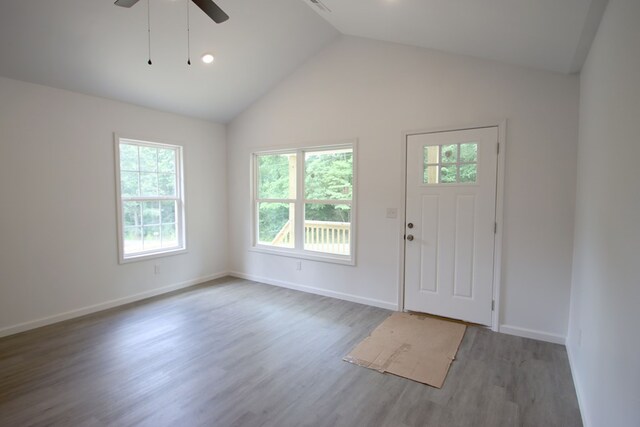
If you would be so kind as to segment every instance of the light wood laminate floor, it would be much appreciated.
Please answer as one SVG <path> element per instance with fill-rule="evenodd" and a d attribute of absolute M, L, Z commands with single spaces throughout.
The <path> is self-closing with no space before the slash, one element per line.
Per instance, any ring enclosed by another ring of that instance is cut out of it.
<path fill-rule="evenodd" d="M 341 358 L 391 313 L 386 310 L 227 277 L 197 287 L 31 331 L 0 340 L 0 426 L 350 426 L 581 426 L 581 422 L 566 353 L 563 346 L 494 333 L 483 328 L 469 327 L 442 390 L 342 362 Z"/>

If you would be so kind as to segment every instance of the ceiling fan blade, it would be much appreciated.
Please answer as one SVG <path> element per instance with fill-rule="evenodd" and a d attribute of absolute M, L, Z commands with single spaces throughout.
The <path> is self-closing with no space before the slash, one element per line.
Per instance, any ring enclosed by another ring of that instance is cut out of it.
<path fill-rule="evenodd" d="M 229 19 L 229 16 L 215 3 L 211 0 L 192 0 L 196 5 L 210 17 L 213 21 L 217 23 L 221 23 Z"/>
<path fill-rule="evenodd" d="M 136 4 L 139 0 L 116 0 L 114 4 L 118 6 L 125 7 L 129 8 Z"/>

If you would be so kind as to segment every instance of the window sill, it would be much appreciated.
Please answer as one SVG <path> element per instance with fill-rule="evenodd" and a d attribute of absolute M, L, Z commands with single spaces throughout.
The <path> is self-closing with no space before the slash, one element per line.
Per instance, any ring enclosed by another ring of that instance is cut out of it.
<path fill-rule="evenodd" d="M 119 260 L 119 264 L 124 264 L 158 258 L 165 257 L 187 253 L 189 251 L 185 248 L 177 248 L 175 249 L 171 249 L 160 252 L 155 252 L 146 254 L 134 255 L 129 256 L 125 258 L 121 255 Z"/>
<path fill-rule="evenodd" d="M 354 256 L 343 256 L 319 253 L 311 251 L 282 248 L 275 248 L 264 246 L 254 246 L 248 249 L 251 252 L 262 253 L 272 255 L 282 256 L 291 258 L 300 259 L 330 263 L 351 266 L 355 266 L 356 264 Z"/>

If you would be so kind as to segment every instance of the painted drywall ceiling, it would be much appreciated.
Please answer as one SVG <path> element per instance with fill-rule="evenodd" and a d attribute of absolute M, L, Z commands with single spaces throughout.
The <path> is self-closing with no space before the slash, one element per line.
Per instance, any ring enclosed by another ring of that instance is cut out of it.
<path fill-rule="evenodd" d="M 563 73 L 579 72 L 583 64 L 608 0 L 321 0 L 331 11 L 322 11 L 310 0 L 303 0 L 342 33 L 352 35 L 447 51 Z"/>
<path fill-rule="evenodd" d="M 113 0 L 1 0 L 0 5 L 0 75 L 7 77 L 124 101 L 158 109 L 225 123 L 248 106 L 290 72 L 337 36 L 338 32 L 299 0 L 215 0 L 230 16 L 229 21 L 216 25 L 192 3 L 190 8 L 192 67 L 187 66 L 186 0 L 151 0 L 152 50 L 153 66 L 147 65 L 147 2 L 143 0 L 130 9 L 113 6 Z M 212 65 L 206 66 L 199 59 L 203 52 L 212 52 L 217 58 Z"/>

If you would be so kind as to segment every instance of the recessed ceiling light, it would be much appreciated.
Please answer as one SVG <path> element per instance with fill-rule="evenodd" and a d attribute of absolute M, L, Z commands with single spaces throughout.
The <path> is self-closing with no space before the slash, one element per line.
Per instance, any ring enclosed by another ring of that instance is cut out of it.
<path fill-rule="evenodd" d="M 201 58 L 204 63 L 207 64 L 211 64 L 213 61 L 214 63 L 214 57 L 213 55 L 209 53 L 204 53 Z"/>

